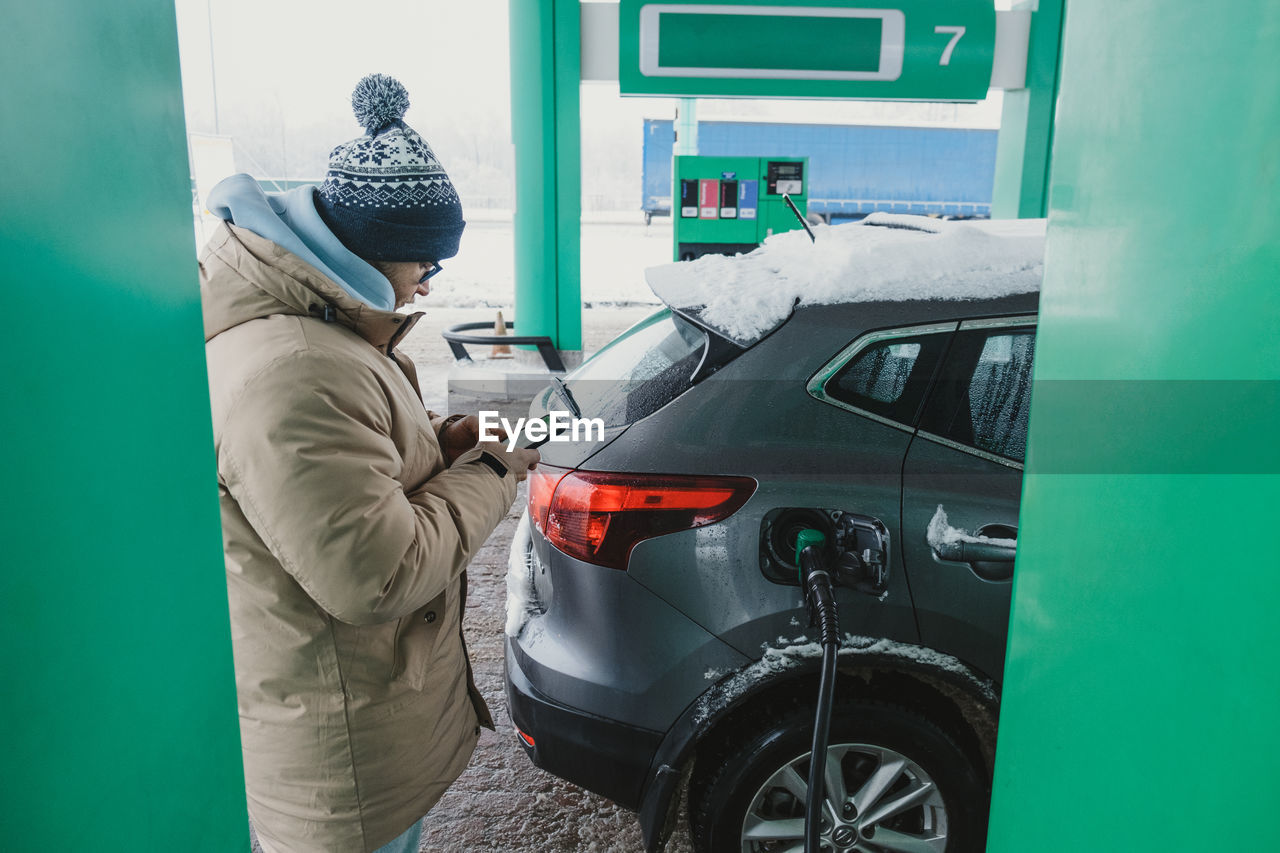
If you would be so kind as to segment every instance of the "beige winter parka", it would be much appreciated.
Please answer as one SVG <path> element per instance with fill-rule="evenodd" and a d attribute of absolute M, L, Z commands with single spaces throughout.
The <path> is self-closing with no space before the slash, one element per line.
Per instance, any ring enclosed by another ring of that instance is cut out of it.
<path fill-rule="evenodd" d="M 372 309 L 350 296 L 305 261 L 251 232 L 223 222 L 201 256 L 201 283 L 242 742 L 250 816 L 265 849 L 281 853 L 371 851 L 397 837 L 430 808 L 467 765 L 482 725 L 493 728 L 489 713 L 472 680 L 461 631 L 465 586 L 464 567 L 513 503 L 517 479 L 472 449 L 447 467 L 436 435 L 442 421 L 423 408 L 412 363 L 392 349 L 419 317 Z"/>

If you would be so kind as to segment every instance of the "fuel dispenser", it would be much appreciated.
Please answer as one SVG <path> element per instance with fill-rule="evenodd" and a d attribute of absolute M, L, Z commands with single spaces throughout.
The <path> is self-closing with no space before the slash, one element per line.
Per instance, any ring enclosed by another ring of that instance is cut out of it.
<path fill-rule="evenodd" d="M 674 260 L 690 260 L 706 254 L 735 254 L 752 251 L 769 235 L 799 228 L 801 224 L 786 205 L 783 196 L 788 194 L 802 214 L 807 213 L 808 158 L 719 157 L 681 155 L 674 158 L 673 183 Z"/>

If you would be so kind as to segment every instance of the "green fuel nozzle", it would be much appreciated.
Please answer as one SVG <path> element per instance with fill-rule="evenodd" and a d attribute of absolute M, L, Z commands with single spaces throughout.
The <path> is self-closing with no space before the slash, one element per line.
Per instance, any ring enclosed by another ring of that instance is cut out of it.
<path fill-rule="evenodd" d="M 801 565 L 801 554 L 806 547 L 813 546 L 820 548 L 825 545 L 826 537 L 822 531 L 811 528 L 805 528 L 798 533 L 796 544 L 795 561 L 797 566 Z"/>

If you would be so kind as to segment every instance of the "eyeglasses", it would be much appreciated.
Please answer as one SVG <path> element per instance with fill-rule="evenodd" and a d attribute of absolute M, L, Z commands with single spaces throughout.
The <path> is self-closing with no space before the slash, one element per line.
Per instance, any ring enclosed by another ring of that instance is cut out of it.
<path fill-rule="evenodd" d="M 422 275 L 418 282 L 421 285 L 437 274 L 442 271 L 443 267 L 437 262 L 432 261 L 432 267 L 427 272 Z"/>

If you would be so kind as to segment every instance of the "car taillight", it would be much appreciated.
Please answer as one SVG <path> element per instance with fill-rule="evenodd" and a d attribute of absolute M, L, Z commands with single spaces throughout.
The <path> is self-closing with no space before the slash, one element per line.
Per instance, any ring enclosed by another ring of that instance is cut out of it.
<path fill-rule="evenodd" d="M 547 515 L 556 486 L 569 470 L 540 464 L 529 471 L 528 505 L 531 520 L 537 529 L 545 535 Z"/>
<path fill-rule="evenodd" d="M 555 547 L 575 558 L 598 565 L 625 570 L 632 547 L 641 540 L 722 521 L 742 507 L 756 489 L 756 482 L 749 478 L 635 474 L 574 471 L 561 476 L 552 496 L 543 533 Z"/>

